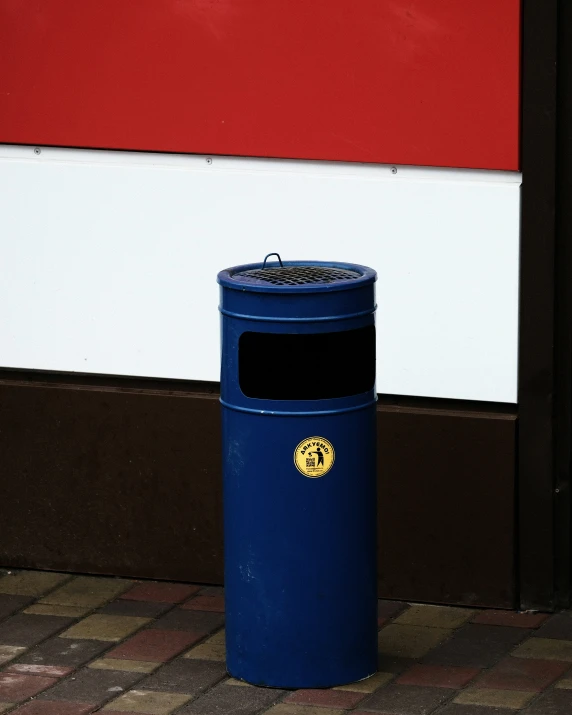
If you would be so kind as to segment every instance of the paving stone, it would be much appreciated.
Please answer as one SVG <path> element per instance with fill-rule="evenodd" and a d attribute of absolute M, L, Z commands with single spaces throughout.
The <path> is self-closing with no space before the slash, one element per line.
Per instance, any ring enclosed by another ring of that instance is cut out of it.
<path fill-rule="evenodd" d="M 347 711 L 340 709 L 336 709 L 320 707 L 308 706 L 293 704 L 280 703 L 267 710 L 264 715 L 344 715 Z M 357 711 L 352 711 L 352 715 L 353 715 Z"/>
<path fill-rule="evenodd" d="M 397 679 L 396 683 L 400 685 L 414 685 L 440 687 L 455 689 L 459 689 L 464 687 L 480 673 L 480 669 L 451 666 L 445 666 L 417 664 L 404 673 Z"/>
<path fill-rule="evenodd" d="M 543 694 L 525 711 L 526 715 L 569 715 L 572 711 L 572 693 L 566 690 L 552 690 Z"/>
<path fill-rule="evenodd" d="M 366 694 L 357 692 L 328 689 L 301 689 L 292 693 L 285 698 L 283 702 L 308 705 L 347 709 L 355 707 L 364 698 Z"/>
<path fill-rule="evenodd" d="M 200 633 L 207 634 L 219 629 L 224 625 L 225 619 L 224 614 L 213 612 L 194 611 L 175 608 L 168 613 L 157 620 L 153 627 L 170 630 L 185 630 Z"/>
<path fill-rule="evenodd" d="M 452 703 L 444 706 L 435 711 L 431 715 L 514 715 L 515 711 L 513 709 L 499 708 L 481 707 L 470 705 L 465 705 Z M 352 715 L 358 715 L 355 711 Z"/>
<path fill-rule="evenodd" d="M 474 615 L 474 610 L 470 609 L 431 605 L 413 605 L 394 620 L 394 624 L 401 625 L 409 625 L 453 629 L 462 625 L 470 619 Z"/>
<path fill-rule="evenodd" d="M 471 624 L 467 624 L 454 633 L 450 639 L 427 655 L 423 660 L 425 664 L 455 666 L 461 664 L 465 667 L 482 668 L 492 667 L 501 657 L 509 654 L 513 648 L 527 636 L 527 631 L 519 628 Z"/>
<path fill-rule="evenodd" d="M 403 602 L 388 600 L 378 600 L 378 626 L 381 626 L 404 611 L 408 606 L 408 604 Z"/>
<path fill-rule="evenodd" d="M 138 689 L 147 689 L 155 691 L 181 693 L 195 696 L 201 693 L 225 677 L 226 673 L 225 664 L 211 661 L 177 659 L 163 667 L 138 685 Z"/>
<path fill-rule="evenodd" d="M 404 672 L 415 664 L 417 660 L 410 658 L 401 658 L 378 653 L 378 672 L 385 672 L 395 674 L 400 674 Z"/>
<path fill-rule="evenodd" d="M 0 713 L 3 713 L 10 709 L 10 708 L 14 706 L 14 703 L 10 703 L 4 702 L 5 703 L 0 702 Z"/>
<path fill-rule="evenodd" d="M 333 688 L 337 690 L 366 693 L 371 693 L 390 682 L 394 677 L 394 673 L 383 672 L 379 672 L 364 680 L 349 684 Z"/>
<path fill-rule="evenodd" d="M 448 689 L 418 686 L 404 686 L 391 684 L 374 693 L 360 704 L 360 710 L 371 710 L 391 715 L 426 715 L 450 698 L 452 693 Z"/>
<path fill-rule="evenodd" d="M 408 625 L 400 625 L 393 623 L 381 629 L 378 635 L 378 651 L 383 654 L 396 656 L 404 658 L 419 658 L 425 655 L 448 637 L 452 631 L 443 628 Z"/>
<path fill-rule="evenodd" d="M 106 658 L 102 658 L 90 663 L 88 667 L 94 669 L 115 670 L 149 674 L 158 668 L 162 664 L 158 662 L 152 662 Z"/>
<path fill-rule="evenodd" d="M 125 638 L 149 622 L 149 618 L 95 614 L 84 619 L 77 623 L 60 635 L 61 638 L 84 639 L 89 639 L 113 642 L 118 642 Z"/>
<path fill-rule="evenodd" d="M 184 658 L 208 660 L 219 661 L 226 661 L 225 635 L 225 631 L 221 630 L 199 645 L 193 648 L 183 656 Z"/>
<path fill-rule="evenodd" d="M 42 604 L 52 604 L 64 606 L 72 606 L 96 608 L 117 597 L 131 586 L 132 581 L 120 579 L 81 576 L 73 579 L 40 600 Z"/>
<path fill-rule="evenodd" d="M 202 638 L 202 634 L 195 634 L 191 632 L 174 631 L 154 629 L 148 629 L 137 634 L 109 652 L 107 656 L 111 658 L 158 662 L 166 662 Z"/>
<path fill-rule="evenodd" d="M 50 639 L 18 658 L 19 663 L 29 663 L 78 667 L 98 656 L 110 646 L 109 642 L 63 639 L 56 637 Z"/>
<path fill-rule="evenodd" d="M 464 690 L 459 693 L 453 701 L 457 703 L 470 705 L 489 706 L 505 708 L 519 709 L 523 707 L 534 697 L 534 693 L 511 690 L 489 689 L 482 688 L 472 687 Z"/>
<path fill-rule="evenodd" d="M 24 610 L 22 613 L 36 615 L 45 615 L 69 617 L 74 619 L 83 617 L 90 612 L 90 608 L 67 606 L 63 606 L 47 604 L 33 604 Z"/>
<path fill-rule="evenodd" d="M 182 708 L 176 715 L 251 715 L 270 706 L 284 695 L 284 690 L 265 688 L 234 688 L 219 684 L 192 702 Z M 324 715 L 322 711 L 319 715 Z"/>
<path fill-rule="evenodd" d="M 200 593 L 201 595 L 218 596 L 224 597 L 224 587 L 220 586 L 206 586 L 201 588 Z"/>
<path fill-rule="evenodd" d="M 129 712 L 134 713 L 144 713 L 147 715 L 168 715 L 185 703 L 189 700 L 189 696 L 180 694 L 133 690 L 108 704 L 101 712 L 108 712 L 108 714 Z"/>
<path fill-rule="evenodd" d="M 57 679 L 38 676 L 13 673 L 0 673 L 0 701 L 7 702 L 19 702 L 27 699 L 35 695 L 57 683 Z"/>
<path fill-rule="evenodd" d="M 45 616 L 22 614 L 16 614 L 0 624 L 0 643 L 8 645 L 25 646 L 33 646 L 44 640 L 50 636 L 62 630 L 73 623 L 73 619 L 53 616 Z"/>
<path fill-rule="evenodd" d="M 73 668 L 69 667 L 48 665 L 16 663 L 7 667 L 5 672 L 44 676 L 54 678 L 61 678 L 66 676 L 73 672 Z"/>
<path fill-rule="evenodd" d="M 568 689 L 572 690 L 572 677 L 568 677 L 562 679 L 556 683 L 555 683 L 554 687 L 560 689 Z"/>
<path fill-rule="evenodd" d="M 186 609 L 204 611 L 210 611 L 224 613 L 225 608 L 224 603 L 224 596 L 210 596 L 198 595 L 181 606 L 181 608 Z"/>
<path fill-rule="evenodd" d="M 22 647 L 6 645 L 0 645 L 0 666 L 14 659 L 26 650 L 26 648 Z"/>
<path fill-rule="evenodd" d="M 538 630 L 536 635 L 541 638 L 551 638 L 563 640 L 572 640 L 572 612 L 565 612 L 551 616 L 549 620 Z"/>
<path fill-rule="evenodd" d="M 141 678 L 141 674 L 135 672 L 87 669 L 81 669 L 73 677 L 62 681 L 45 693 L 41 695 L 39 699 L 85 702 L 95 703 L 99 705 L 111 699 L 126 690 Z"/>
<path fill-rule="evenodd" d="M 9 595 L 0 593 L 0 621 L 3 620 L 14 613 L 26 607 L 33 599 L 32 597 L 26 596 Z"/>
<path fill-rule="evenodd" d="M 565 662 L 508 657 L 504 659 L 493 668 L 482 675 L 475 684 L 476 687 L 495 689 L 540 692 L 562 675 L 568 670 L 570 664 Z"/>
<path fill-rule="evenodd" d="M 472 622 L 478 624 L 526 628 L 532 629 L 537 628 L 549 618 L 549 614 L 529 613 L 520 613 L 512 611 L 500 610 L 481 610 L 472 620 Z"/>
<path fill-rule="evenodd" d="M 49 591 L 68 579 L 69 575 L 57 573 L 34 571 L 24 571 L 16 573 L 8 574 L 0 578 L 0 594 L 8 594 L 24 596 L 38 597 Z"/>
<path fill-rule="evenodd" d="M 172 608 L 172 604 L 118 599 L 107 604 L 96 610 L 98 614 L 138 617 L 153 618 L 160 616 Z"/>
<path fill-rule="evenodd" d="M 512 656 L 520 658 L 527 658 L 553 660 L 572 662 L 572 641 L 540 638 L 533 637 L 529 639 L 512 652 Z"/>
<path fill-rule="evenodd" d="M 14 715 L 87 715 L 93 712 L 98 707 L 94 704 L 84 703 L 54 702 L 38 701 L 34 701 L 25 704 L 13 711 Z"/>
<path fill-rule="evenodd" d="M 148 582 L 135 584 L 131 589 L 122 594 L 121 598 L 124 599 L 174 604 L 182 602 L 201 591 L 199 586 L 162 582 Z"/>

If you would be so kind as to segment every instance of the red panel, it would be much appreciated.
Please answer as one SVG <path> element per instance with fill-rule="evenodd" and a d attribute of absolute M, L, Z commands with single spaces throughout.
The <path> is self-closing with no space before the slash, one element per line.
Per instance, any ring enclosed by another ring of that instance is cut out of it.
<path fill-rule="evenodd" d="M 0 142 L 181 152 L 303 158 L 504 169 L 518 169 L 520 0 L 163 0 L 0 0 Z"/>

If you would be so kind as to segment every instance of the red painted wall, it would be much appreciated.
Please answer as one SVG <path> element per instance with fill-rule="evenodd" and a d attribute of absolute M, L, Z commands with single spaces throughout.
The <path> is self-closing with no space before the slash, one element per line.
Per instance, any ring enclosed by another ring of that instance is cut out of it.
<path fill-rule="evenodd" d="M 215 0 L 0 0 L 0 142 L 84 147 L 299 158 L 518 170 L 519 138 L 519 66 L 520 0 Z"/>

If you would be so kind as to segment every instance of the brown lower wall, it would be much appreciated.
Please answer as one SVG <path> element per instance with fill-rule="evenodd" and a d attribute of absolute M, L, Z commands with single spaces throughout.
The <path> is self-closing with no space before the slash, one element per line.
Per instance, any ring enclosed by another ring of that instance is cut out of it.
<path fill-rule="evenodd" d="M 217 395 L 177 391 L 0 380 L 0 566 L 37 568 L 210 583 L 222 583 L 222 547 L 219 407 Z M 515 416 L 507 414 L 379 406 L 379 478 L 380 594 L 400 599 L 506 607 L 515 606 L 514 478 Z"/>
<path fill-rule="evenodd" d="M 515 607 L 515 467 L 516 419 L 512 415 L 445 410 L 387 407 L 379 406 L 378 411 L 380 590 L 385 597 L 400 599 L 502 607 Z"/>

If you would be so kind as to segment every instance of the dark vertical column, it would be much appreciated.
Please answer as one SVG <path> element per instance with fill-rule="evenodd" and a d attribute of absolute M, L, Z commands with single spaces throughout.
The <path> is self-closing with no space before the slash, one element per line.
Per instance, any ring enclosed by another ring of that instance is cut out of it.
<path fill-rule="evenodd" d="M 520 328 L 519 365 L 519 550 L 520 604 L 522 608 L 550 608 L 554 607 L 555 571 L 554 471 L 555 313 L 556 143 L 557 53 L 557 0 L 523 0 L 522 85 L 522 173 Z"/>
<path fill-rule="evenodd" d="M 555 314 L 556 321 L 555 364 L 556 387 L 555 394 L 555 551 L 555 603 L 558 608 L 570 605 L 571 548 L 571 497 L 570 492 L 572 417 L 572 200 L 572 3 L 560 0 L 558 11 L 558 75 L 557 122 L 556 271 L 556 291 Z"/>

